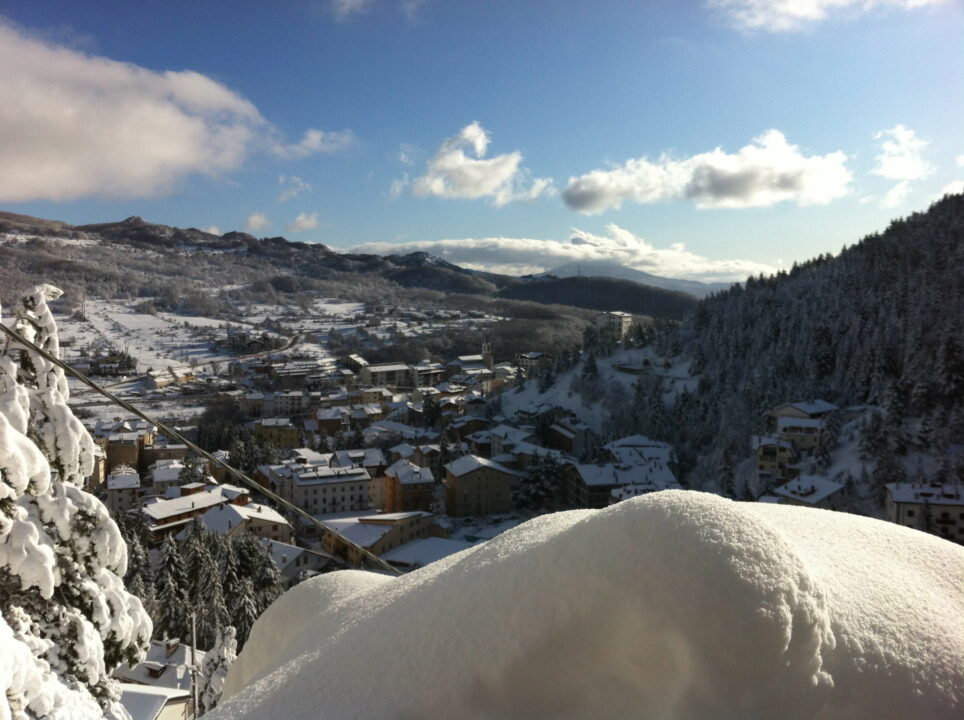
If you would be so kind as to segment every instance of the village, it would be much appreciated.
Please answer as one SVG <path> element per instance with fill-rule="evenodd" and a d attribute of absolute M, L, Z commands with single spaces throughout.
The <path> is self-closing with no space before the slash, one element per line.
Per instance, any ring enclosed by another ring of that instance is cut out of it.
<path fill-rule="evenodd" d="M 565 509 L 604 508 L 630 498 L 663 490 L 682 490 L 673 446 L 640 434 L 603 438 L 577 410 L 545 403 L 505 403 L 559 366 L 551 355 L 537 349 L 498 359 L 486 340 L 476 354 L 455 356 L 446 362 L 367 362 L 363 350 L 333 358 L 322 343 L 311 352 L 282 336 L 235 324 L 219 335 L 204 327 L 205 339 L 221 353 L 205 363 L 175 364 L 128 379 L 139 363 L 131 354 L 102 352 L 74 358 L 75 367 L 123 390 L 129 399 L 149 403 L 159 394 L 197 437 L 204 419 L 202 402 L 228 408 L 260 455 L 247 470 L 260 486 L 308 514 L 310 522 L 285 510 L 256 489 L 234 483 L 221 465 L 198 458 L 185 445 L 173 443 L 143 419 L 100 413 L 86 420 L 98 454 L 87 488 L 102 497 L 111 514 L 145 528 L 154 554 L 169 536 L 181 542 L 193 527 L 231 539 L 248 533 L 264 546 L 287 588 L 319 573 L 362 565 L 362 553 L 370 553 L 404 574 L 491 539 L 538 514 Z M 767 411 L 766 433 L 752 436 L 751 454 L 740 463 L 745 478 L 741 492 L 723 482 L 723 489 L 740 500 L 847 510 L 855 481 L 844 473 L 825 473 L 842 426 L 861 422 L 863 408 L 842 408 L 818 399 L 787 402 Z M 945 484 L 911 482 L 887 484 L 883 517 L 892 522 L 934 532 L 959 543 L 964 537 L 964 489 L 950 480 Z M 146 662 L 118 669 L 118 677 L 172 707 L 186 702 L 191 682 L 189 652 L 204 653 L 179 639 L 154 640 Z M 593 318 L 592 331 L 603 346 L 616 346 L 638 330 L 628 313 L 604 312 Z M 652 362 L 625 363 L 600 356 L 598 364 L 628 376 L 657 371 Z M 343 324 L 375 322 L 353 306 Z M 212 456 L 229 464 L 235 459 L 228 447 L 211 448 Z"/>

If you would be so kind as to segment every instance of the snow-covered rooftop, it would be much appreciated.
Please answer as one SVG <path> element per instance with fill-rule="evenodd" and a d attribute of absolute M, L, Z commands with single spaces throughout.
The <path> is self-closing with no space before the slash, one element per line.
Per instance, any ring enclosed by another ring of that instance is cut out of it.
<path fill-rule="evenodd" d="M 449 471 L 454 477 L 459 477 L 483 467 L 495 470 L 508 475 L 517 476 L 522 474 L 492 460 L 473 455 L 464 455 L 446 464 L 445 469 Z"/>
<path fill-rule="evenodd" d="M 911 483 L 894 483 L 886 485 L 887 491 L 894 502 L 901 503 L 940 505 L 964 506 L 964 484 L 941 484 Z"/>
<path fill-rule="evenodd" d="M 843 485 L 823 476 L 809 475 L 802 475 L 774 489 L 772 493 L 783 498 L 814 505 L 820 502 L 843 489 Z"/>
<path fill-rule="evenodd" d="M 443 558 L 474 546 L 474 544 L 464 541 L 445 538 L 430 537 L 417 539 L 403 544 L 382 555 L 383 559 L 390 563 L 412 567 L 419 567 L 427 565 Z"/>

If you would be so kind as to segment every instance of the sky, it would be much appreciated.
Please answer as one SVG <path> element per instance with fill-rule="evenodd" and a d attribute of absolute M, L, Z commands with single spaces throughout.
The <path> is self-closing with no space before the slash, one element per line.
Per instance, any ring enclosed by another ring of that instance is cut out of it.
<path fill-rule="evenodd" d="M 303 0 L 132 3 L 127 0 L 0 0 L 0 209 L 78 224 L 113 221 L 134 215 L 162 224 L 324 243 L 336 249 L 386 253 L 424 250 L 469 267 L 523 275 L 575 261 L 608 260 L 660 275 L 706 280 L 737 280 L 831 252 L 964 186 L 964 5 L 960 0 Z"/>

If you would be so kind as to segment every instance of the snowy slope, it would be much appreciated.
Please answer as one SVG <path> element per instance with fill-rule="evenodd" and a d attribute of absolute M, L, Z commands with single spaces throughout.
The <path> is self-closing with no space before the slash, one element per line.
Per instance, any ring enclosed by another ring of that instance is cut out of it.
<path fill-rule="evenodd" d="M 734 502 L 697 492 L 667 491 L 630 500 L 600 511 L 574 511 L 539 517 L 485 543 L 398 579 L 350 570 L 322 576 L 289 590 L 262 616 L 227 680 L 224 703 L 211 720 L 271 718 L 634 718 L 696 719 L 741 718 L 959 718 L 964 704 L 964 550 L 943 540 L 884 522 L 827 511 Z"/>

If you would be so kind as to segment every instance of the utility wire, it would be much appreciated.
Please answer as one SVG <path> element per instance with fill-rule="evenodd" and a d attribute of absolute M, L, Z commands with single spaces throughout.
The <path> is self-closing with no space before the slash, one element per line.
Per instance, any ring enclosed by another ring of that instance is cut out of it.
<path fill-rule="evenodd" d="M 356 551 L 363 560 L 367 560 L 376 567 L 398 576 L 401 572 L 373 553 L 328 527 L 301 508 L 290 502 L 230 465 L 187 439 L 178 431 L 159 421 L 92 381 L 80 372 L 28 340 L 6 325 L 0 323 L 0 329 L 18 344 L 37 353 L 87 386 L 136 416 L 157 427 L 162 434 L 186 446 L 194 452 L 226 470 L 229 475 L 251 488 L 261 493 L 303 520 L 314 526 L 324 534 L 330 535 Z M 346 557 L 348 564 L 355 565 L 350 558 Z"/>

